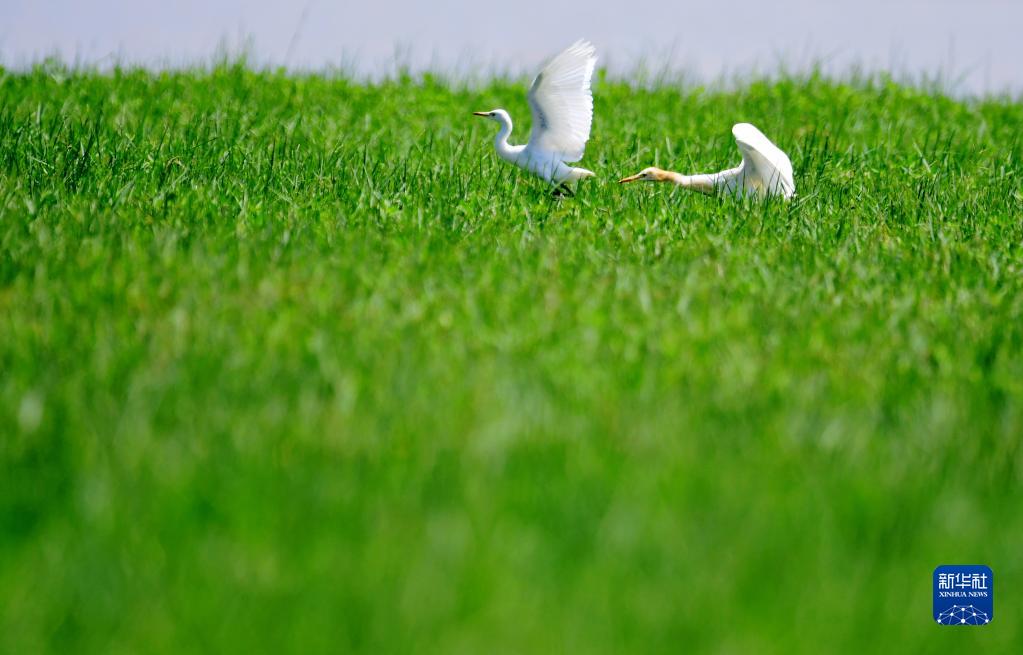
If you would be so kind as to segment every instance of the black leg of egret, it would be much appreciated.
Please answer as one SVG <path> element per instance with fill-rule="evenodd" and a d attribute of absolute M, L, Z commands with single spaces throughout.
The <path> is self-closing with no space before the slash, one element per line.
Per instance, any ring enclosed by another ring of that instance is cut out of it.
<path fill-rule="evenodd" d="M 569 197 L 575 197 L 575 194 L 569 186 L 565 183 L 562 183 L 555 188 L 553 195 L 558 198 Z"/>

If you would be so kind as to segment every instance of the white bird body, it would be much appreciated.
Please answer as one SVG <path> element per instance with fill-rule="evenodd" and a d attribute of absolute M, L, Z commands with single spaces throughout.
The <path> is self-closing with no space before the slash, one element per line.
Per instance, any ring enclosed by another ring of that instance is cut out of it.
<path fill-rule="evenodd" d="M 582 159 L 592 124 L 593 103 L 590 85 L 596 62 L 595 48 L 586 41 L 579 41 L 554 58 L 533 81 L 528 95 L 533 121 L 530 139 L 526 145 L 510 145 L 508 139 L 514 127 L 510 116 L 503 108 L 474 114 L 498 122 L 501 126 L 495 140 L 495 148 L 499 157 L 553 184 L 560 184 L 595 176 L 592 171 L 568 165 Z"/>
<path fill-rule="evenodd" d="M 759 129 L 748 123 L 734 125 L 732 132 L 742 157 L 742 163 L 737 167 L 711 174 L 684 175 L 652 167 L 645 169 L 636 175 L 622 179 L 621 183 L 643 180 L 672 182 L 680 186 L 709 194 L 722 192 L 739 197 L 746 196 L 762 197 L 767 196 L 780 196 L 788 200 L 796 193 L 792 165 L 787 155 L 764 135 Z"/>

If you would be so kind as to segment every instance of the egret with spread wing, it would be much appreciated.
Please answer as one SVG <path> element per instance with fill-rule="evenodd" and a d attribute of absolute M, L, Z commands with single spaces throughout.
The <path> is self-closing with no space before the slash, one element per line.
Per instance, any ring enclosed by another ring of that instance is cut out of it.
<path fill-rule="evenodd" d="M 742 163 L 737 167 L 713 174 L 684 175 L 654 167 L 647 168 L 635 175 L 624 178 L 619 182 L 649 181 L 672 182 L 680 186 L 709 194 L 722 192 L 738 196 L 780 196 L 786 199 L 791 198 L 795 192 L 792 166 L 788 156 L 752 124 L 742 123 L 734 126 L 732 132 L 742 156 Z"/>
<path fill-rule="evenodd" d="M 594 176 L 592 171 L 568 165 L 582 159 L 591 130 L 593 107 L 591 80 L 597 58 L 592 44 L 582 39 L 558 55 L 537 75 L 528 93 L 533 125 L 527 145 L 509 145 L 508 139 L 513 127 L 510 115 L 503 108 L 473 114 L 499 122 L 500 128 L 495 140 L 495 147 L 499 157 L 556 185 L 560 185 Z"/>

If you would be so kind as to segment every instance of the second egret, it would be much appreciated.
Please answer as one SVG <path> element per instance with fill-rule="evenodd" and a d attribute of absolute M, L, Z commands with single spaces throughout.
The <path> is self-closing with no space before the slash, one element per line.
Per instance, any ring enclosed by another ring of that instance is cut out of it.
<path fill-rule="evenodd" d="M 671 182 L 679 186 L 708 194 L 722 192 L 738 196 L 780 196 L 787 199 L 794 195 L 795 187 L 792 165 L 787 155 L 764 135 L 759 129 L 748 123 L 734 125 L 732 132 L 742 156 L 742 163 L 737 167 L 713 174 L 684 175 L 654 167 L 647 168 L 635 175 L 621 179 L 620 183 L 639 181 Z"/>

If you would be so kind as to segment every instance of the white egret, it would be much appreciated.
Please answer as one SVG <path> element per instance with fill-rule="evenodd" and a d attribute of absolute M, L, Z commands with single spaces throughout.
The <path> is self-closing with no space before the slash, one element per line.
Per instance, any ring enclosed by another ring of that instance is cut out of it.
<path fill-rule="evenodd" d="M 672 182 L 682 187 L 708 194 L 721 192 L 739 196 L 754 196 L 779 195 L 786 199 L 791 198 L 795 192 L 792 165 L 787 155 L 764 135 L 759 129 L 748 123 L 734 125 L 732 132 L 742 156 L 742 163 L 737 167 L 713 174 L 684 175 L 654 167 L 647 168 L 635 175 L 621 179 L 620 183 L 639 181 Z"/>
<path fill-rule="evenodd" d="M 593 107 L 591 79 L 597 59 L 594 46 L 585 40 L 580 40 L 552 59 L 534 80 L 528 93 L 532 116 L 532 130 L 527 145 L 509 145 L 508 139 L 513 127 L 510 115 L 503 108 L 473 114 L 499 123 L 500 128 L 495 139 L 495 147 L 499 157 L 568 191 L 566 183 L 594 176 L 592 171 L 568 165 L 582 159 L 591 130 Z"/>

